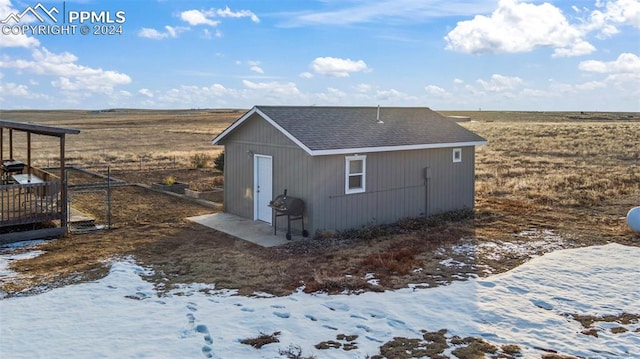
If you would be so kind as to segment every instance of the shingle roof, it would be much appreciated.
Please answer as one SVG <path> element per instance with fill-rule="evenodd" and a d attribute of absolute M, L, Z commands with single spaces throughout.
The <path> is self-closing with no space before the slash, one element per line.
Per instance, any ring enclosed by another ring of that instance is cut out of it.
<path fill-rule="evenodd" d="M 260 106 L 256 106 L 212 141 L 216 144 L 253 114 L 257 113 L 277 128 L 311 155 L 335 154 L 359 152 L 373 152 L 486 144 L 485 139 L 426 107 L 380 107 L 378 120 L 378 107 L 372 107 Z"/>

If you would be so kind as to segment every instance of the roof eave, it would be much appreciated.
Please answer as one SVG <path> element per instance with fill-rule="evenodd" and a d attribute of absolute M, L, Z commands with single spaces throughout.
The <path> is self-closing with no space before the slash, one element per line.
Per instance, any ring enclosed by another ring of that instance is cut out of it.
<path fill-rule="evenodd" d="M 437 143 L 427 144 L 422 144 L 398 146 L 363 147 L 361 148 L 347 148 L 323 150 L 311 150 L 310 155 L 313 156 L 338 155 L 347 154 L 354 154 L 382 152 L 390 152 L 411 150 L 432 149 L 443 148 L 462 147 L 486 145 L 488 141 L 471 141 L 469 142 Z"/>
<path fill-rule="evenodd" d="M 283 134 L 289 139 L 306 152 L 311 155 L 312 155 L 311 149 L 286 130 L 262 111 L 256 106 L 254 107 L 228 128 L 215 138 L 212 142 L 213 145 L 219 145 L 222 140 L 234 130 L 243 123 L 254 114 L 256 113 Z"/>

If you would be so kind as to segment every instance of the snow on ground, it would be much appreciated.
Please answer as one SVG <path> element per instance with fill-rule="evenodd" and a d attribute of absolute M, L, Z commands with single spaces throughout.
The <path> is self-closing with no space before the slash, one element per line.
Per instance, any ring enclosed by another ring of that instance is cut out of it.
<path fill-rule="evenodd" d="M 553 349 L 562 354 L 586 357 L 640 357 L 640 324 L 594 323 L 599 337 L 582 334 L 584 328 L 566 314 L 603 316 L 625 312 L 638 314 L 640 310 L 640 262 L 640 248 L 610 244 L 603 246 L 556 251 L 537 258 L 509 272 L 428 289 L 411 289 L 355 295 L 311 295 L 300 292 L 284 297 L 257 296 L 251 297 L 236 296 L 234 291 L 218 290 L 197 283 L 172 291 L 168 296 L 158 297 L 152 285 L 141 278 L 147 271 L 131 261 L 115 262 L 107 277 L 97 281 L 55 289 L 40 295 L 0 299 L 0 357 L 23 358 L 51 357 L 60 358 L 110 357 L 117 358 L 281 358 L 279 351 L 294 345 L 301 346 L 303 355 L 315 355 L 319 358 L 362 358 L 377 353 L 380 346 L 395 337 L 421 338 L 421 329 L 432 331 L 448 328 L 450 335 L 481 337 L 494 344 L 516 344 L 521 347 L 525 358 L 538 357 L 546 353 L 535 348 Z M 339 349 L 318 350 L 314 346 L 322 341 L 335 340 L 338 334 L 357 335 L 357 349 L 349 352 Z M 257 349 L 239 342 L 244 339 L 280 331 L 280 341 Z M 621 325 L 630 331 L 615 335 L 608 329 Z"/>

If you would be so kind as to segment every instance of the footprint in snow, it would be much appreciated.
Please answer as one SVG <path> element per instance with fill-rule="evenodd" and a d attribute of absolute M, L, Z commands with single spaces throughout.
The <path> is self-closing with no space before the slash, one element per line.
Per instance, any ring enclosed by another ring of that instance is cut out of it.
<path fill-rule="evenodd" d="M 186 316 L 190 325 L 193 325 L 195 322 L 195 317 L 192 313 L 188 313 L 187 315 L 186 313 Z"/>
<path fill-rule="evenodd" d="M 206 358 L 213 358 L 213 349 L 210 347 L 206 345 L 201 348 L 202 352 Z"/>
<path fill-rule="evenodd" d="M 288 312 L 278 312 L 276 311 L 272 313 L 274 314 L 274 315 L 281 318 L 286 319 L 290 317 L 290 313 Z"/>
<path fill-rule="evenodd" d="M 533 300 L 530 300 L 531 303 L 540 308 L 547 310 L 552 310 L 554 306 L 546 302 L 545 301 L 532 299 Z"/>
<path fill-rule="evenodd" d="M 351 314 L 350 317 L 356 319 L 366 320 L 368 319 L 364 317 L 356 314 Z"/>
<path fill-rule="evenodd" d="M 395 319 L 388 319 L 387 322 L 388 325 L 394 328 L 406 328 L 406 323 L 403 321 Z"/>
<path fill-rule="evenodd" d="M 497 285 L 493 282 L 485 281 L 477 281 L 476 283 L 481 286 L 488 288 L 492 288 L 496 286 Z"/>
<path fill-rule="evenodd" d="M 207 326 L 201 324 L 196 326 L 195 330 L 200 333 L 209 334 L 209 332 Z"/>
<path fill-rule="evenodd" d="M 197 308 L 197 304 L 193 303 L 194 302 L 190 302 L 186 304 L 188 305 L 186 306 L 189 311 L 194 312 L 198 310 Z"/>
<path fill-rule="evenodd" d="M 338 302 L 327 302 L 323 304 L 324 306 L 333 311 L 339 310 L 340 311 L 348 311 L 351 309 L 350 308 L 347 304 Z"/>
<path fill-rule="evenodd" d="M 305 316 L 306 318 L 311 320 L 312 321 L 317 321 L 317 317 L 316 319 L 313 315 L 307 314 Z"/>
<path fill-rule="evenodd" d="M 211 345 L 212 343 L 213 345 L 213 340 L 210 334 L 208 334 L 204 336 L 204 339 L 206 343 Z"/>
<path fill-rule="evenodd" d="M 385 312 L 380 311 L 376 310 L 369 310 L 366 314 L 373 318 L 384 318 L 387 316 Z"/>
<path fill-rule="evenodd" d="M 524 288 L 512 286 L 509 286 L 506 288 L 512 292 L 519 294 L 526 294 L 530 291 Z"/>
<path fill-rule="evenodd" d="M 204 348 L 208 348 L 211 349 L 211 347 L 207 346 L 213 344 L 213 340 L 210 334 L 207 326 L 202 324 L 196 326 L 195 329 L 196 332 L 204 334 L 203 338 L 206 344 L 208 344 L 203 347 L 203 354 L 204 352 Z"/>
<path fill-rule="evenodd" d="M 271 305 L 272 308 L 279 309 L 283 309 L 286 307 L 282 305 Z"/>
<path fill-rule="evenodd" d="M 241 311 L 246 312 L 254 312 L 255 310 L 253 308 L 243 307 L 242 306 Z"/>
<path fill-rule="evenodd" d="M 365 336 L 365 338 L 371 341 L 373 341 L 379 343 L 383 343 L 383 341 L 376 338 L 371 337 L 369 336 Z"/>
<path fill-rule="evenodd" d="M 360 325 L 356 325 L 356 328 L 364 330 L 366 332 L 371 332 L 372 330 L 371 328 L 365 325 L 359 324 Z"/>

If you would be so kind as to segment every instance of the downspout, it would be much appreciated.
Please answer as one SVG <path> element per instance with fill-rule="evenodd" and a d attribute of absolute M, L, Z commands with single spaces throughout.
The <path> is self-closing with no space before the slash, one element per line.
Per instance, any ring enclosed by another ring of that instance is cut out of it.
<path fill-rule="evenodd" d="M 425 167 L 424 170 L 424 174 L 423 172 L 425 183 L 425 217 L 429 216 L 429 182 L 431 175 L 431 171 L 430 167 Z"/>

